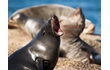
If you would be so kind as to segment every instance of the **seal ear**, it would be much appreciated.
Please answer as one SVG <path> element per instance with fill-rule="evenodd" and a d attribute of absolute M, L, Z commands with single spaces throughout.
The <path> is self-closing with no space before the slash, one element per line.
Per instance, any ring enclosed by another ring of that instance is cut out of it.
<path fill-rule="evenodd" d="M 43 37 L 45 34 L 45 29 L 43 32 Z"/>
<path fill-rule="evenodd" d="M 82 11 L 81 7 L 80 7 L 76 8 L 76 9 L 73 14 L 72 17 L 77 15 L 81 13 L 82 13 Z"/>
<path fill-rule="evenodd" d="M 84 15 L 82 11 L 81 7 L 80 7 L 76 8 L 76 9 L 73 13 L 73 15 L 71 17 L 74 19 L 85 19 Z"/>

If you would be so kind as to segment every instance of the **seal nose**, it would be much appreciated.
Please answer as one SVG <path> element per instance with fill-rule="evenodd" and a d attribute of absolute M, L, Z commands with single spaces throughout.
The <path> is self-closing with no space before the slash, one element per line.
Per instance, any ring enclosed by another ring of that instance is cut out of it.
<path fill-rule="evenodd" d="M 52 18 L 56 20 L 58 19 L 56 15 L 55 16 L 54 14 Z"/>
<path fill-rule="evenodd" d="M 56 18 L 56 15 L 53 15 L 53 18 Z"/>
<path fill-rule="evenodd" d="M 58 17 L 56 15 L 52 15 L 54 16 L 52 17 L 56 23 L 59 23 Z"/>

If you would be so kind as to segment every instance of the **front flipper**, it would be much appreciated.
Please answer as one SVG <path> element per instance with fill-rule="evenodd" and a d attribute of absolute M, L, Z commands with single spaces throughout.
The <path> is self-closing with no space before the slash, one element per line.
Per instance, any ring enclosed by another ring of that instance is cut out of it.
<path fill-rule="evenodd" d="M 94 63 L 100 65 L 101 65 L 101 57 L 98 53 L 93 50 L 89 48 L 83 47 L 81 47 L 82 50 L 88 52 L 89 53 L 88 57 L 90 61 L 90 63 Z"/>
<path fill-rule="evenodd" d="M 101 65 L 101 56 L 100 55 L 96 53 L 91 51 L 90 54 L 90 63 L 94 63 L 100 65 Z"/>
<path fill-rule="evenodd" d="M 43 59 L 40 58 L 36 58 L 35 60 L 37 68 L 39 69 L 37 70 L 44 70 L 43 65 Z"/>
<path fill-rule="evenodd" d="M 51 64 L 49 60 L 44 60 L 43 62 L 44 70 L 51 70 L 50 67 Z"/>
<path fill-rule="evenodd" d="M 49 60 L 45 60 L 41 58 L 36 58 L 35 60 L 37 68 L 39 69 L 37 70 L 50 70 L 50 64 L 51 64 Z"/>

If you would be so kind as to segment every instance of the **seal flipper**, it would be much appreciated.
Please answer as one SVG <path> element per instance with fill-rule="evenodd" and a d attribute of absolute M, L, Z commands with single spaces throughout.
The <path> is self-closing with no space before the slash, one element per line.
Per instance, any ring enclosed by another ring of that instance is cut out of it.
<path fill-rule="evenodd" d="M 44 70 L 43 67 L 43 59 L 39 58 L 36 58 L 35 61 L 36 65 L 38 69 L 39 70 Z"/>
<path fill-rule="evenodd" d="M 100 65 L 101 65 L 101 56 L 98 54 L 92 51 L 90 53 L 90 63 L 94 63 Z"/>
<path fill-rule="evenodd" d="M 35 62 L 38 69 L 38 70 L 51 70 L 50 68 L 50 65 L 51 63 L 49 62 L 49 60 L 44 60 L 42 58 L 37 58 L 35 59 Z M 53 69 L 52 70 L 53 70 Z"/>
<path fill-rule="evenodd" d="M 49 60 L 45 60 L 43 61 L 44 63 L 43 62 L 44 70 L 52 70 L 54 69 L 50 69 L 50 66 L 51 64 Z"/>
<path fill-rule="evenodd" d="M 94 63 L 100 65 L 101 65 L 101 56 L 96 52 L 90 49 L 85 47 L 81 47 L 82 50 L 87 52 L 91 55 L 88 55 L 90 62 L 90 63 Z"/>

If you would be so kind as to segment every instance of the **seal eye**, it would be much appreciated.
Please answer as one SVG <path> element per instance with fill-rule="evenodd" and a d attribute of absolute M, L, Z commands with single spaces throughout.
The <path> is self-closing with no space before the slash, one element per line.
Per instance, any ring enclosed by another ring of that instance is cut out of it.
<path fill-rule="evenodd" d="M 45 35 L 45 31 L 43 31 L 43 37 Z"/>

